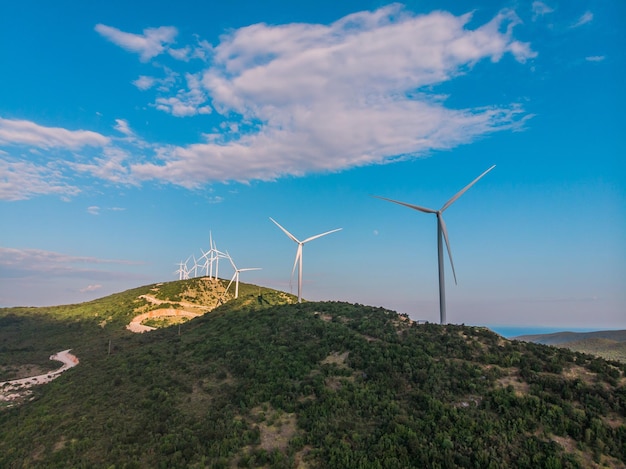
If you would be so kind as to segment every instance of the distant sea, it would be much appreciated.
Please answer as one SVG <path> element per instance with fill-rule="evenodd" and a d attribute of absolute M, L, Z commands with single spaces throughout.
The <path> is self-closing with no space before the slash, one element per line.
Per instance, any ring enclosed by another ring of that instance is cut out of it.
<path fill-rule="evenodd" d="M 560 327 L 521 326 L 505 326 L 487 325 L 486 327 L 502 336 L 506 338 L 511 338 L 525 335 L 548 334 L 559 332 L 589 332 L 601 330 L 605 330 L 607 329 L 591 328 L 582 328 Z"/>

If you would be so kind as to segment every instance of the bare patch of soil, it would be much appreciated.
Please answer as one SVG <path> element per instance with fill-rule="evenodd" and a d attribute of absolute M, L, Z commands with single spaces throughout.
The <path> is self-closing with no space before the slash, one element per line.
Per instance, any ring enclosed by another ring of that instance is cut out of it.
<path fill-rule="evenodd" d="M 511 368 L 509 371 L 509 375 L 503 377 L 497 380 L 496 383 L 505 388 L 509 386 L 512 386 L 516 396 L 520 397 L 528 394 L 530 389 L 529 384 L 521 380 L 518 374 L 519 370 L 516 368 Z"/>
<path fill-rule="evenodd" d="M 349 352 L 347 351 L 341 354 L 338 352 L 333 352 L 320 362 L 322 365 L 327 364 L 334 364 L 338 366 L 346 367 L 345 363 L 348 356 L 349 356 Z"/>
<path fill-rule="evenodd" d="M 285 451 L 287 448 L 291 439 L 296 435 L 297 431 L 296 417 L 294 413 L 287 413 L 274 409 L 266 404 L 252 409 L 250 415 L 253 421 L 251 423 L 258 426 L 260 434 L 260 447 L 269 452 L 276 450 Z"/>
<path fill-rule="evenodd" d="M 574 379 L 579 379 L 585 383 L 590 385 L 597 382 L 597 375 L 594 373 L 578 365 L 574 365 L 569 368 L 564 370 L 562 374 L 565 378 L 573 380 Z"/>

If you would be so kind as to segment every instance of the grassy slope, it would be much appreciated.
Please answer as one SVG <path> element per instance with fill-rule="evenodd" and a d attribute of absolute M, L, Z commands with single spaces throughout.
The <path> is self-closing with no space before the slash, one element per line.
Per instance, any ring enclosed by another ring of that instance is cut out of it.
<path fill-rule="evenodd" d="M 413 325 L 385 309 L 339 303 L 280 304 L 292 300 L 285 294 L 242 284 L 239 297 L 207 314 L 178 327 L 134 335 L 123 329 L 137 307 L 136 298 L 155 287 L 147 286 L 87 304 L 45 309 L 0 310 L 0 342 L 18 362 L 73 346 L 82 363 L 36 392 L 36 400 L 0 413 L 0 467 L 259 467 L 356 467 L 507 467 L 591 467 L 594 461 L 621 468 L 626 460 L 626 392 L 623 366 L 557 348 L 506 340 L 484 329 L 459 326 Z M 184 283 L 165 284 L 171 296 L 187 287 Z M 107 354 L 109 338 L 114 343 L 112 355 Z"/>
<path fill-rule="evenodd" d="M 561 332 L 549 334 L 530 335 L 518 337 L 515 339 L 525 341 L 566 348 L 578 352 L 591 354 L 599 356 L 608 360 L 617 360 L 626 363 L 626 330 L 618 330 L 614 331 L 599 331 L 583 333 L 567 332 Z"/>

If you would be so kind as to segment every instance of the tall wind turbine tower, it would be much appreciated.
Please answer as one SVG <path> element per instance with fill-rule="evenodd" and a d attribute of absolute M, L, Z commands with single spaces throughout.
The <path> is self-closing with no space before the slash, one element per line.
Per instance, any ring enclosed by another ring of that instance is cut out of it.
<path fill-rule="evenodd" d="M 437 234 L 438 256 L 439 288 L 440 316 L 440 324 L 446 324 L 445 282 L 444 274 L 443 245 L 444 239 L 454 278 L 456 285 L 456 276 L 446 226 L 442 216 L 444 211 L 451 205 L 484 176 L 495 167 L 495 164 L 470 183 L 458 192 L 450 199 L 438 210 L 423 207 L 382 197 L 374 196 L 377 198 L 398 204 L 426 213 L 436 214 L 437 218 Z"/>
<path fill-rule="evenodd" d="M 302 257 L 303 245 L 308 242 L 326 235 L 342 230 L 342 228 L 336 229 L 313 236 L 306 239 L 302 241 L 299 240 L 273 219 L 270 216 L 270 220 L 275 224 L 291 239 L 298 244 L 298 246 L 293 268 L 292 271 L 292 278 L 295 271 L 297 264 L 299 268 L 298 275 L 298 302 L 301 303 L 302 299 Z"/>

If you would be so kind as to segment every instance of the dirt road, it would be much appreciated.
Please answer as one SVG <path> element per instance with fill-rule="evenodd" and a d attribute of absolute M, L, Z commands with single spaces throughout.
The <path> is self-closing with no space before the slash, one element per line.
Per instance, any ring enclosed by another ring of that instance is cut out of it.
<path fill-rule="evenodd" d="M 23 397 L 24 391 L 33 386 L 47 383 L 58 377 L 63 372 L 77 365 L 79 361 L 77 357 L 70 353 L 71 348 L 50 356 L 50 360 L 58 361 L 63 363 L 62 367 L 44 374 L 10 381 L 0 382 L 0 400 L 8 401 Z"/>

